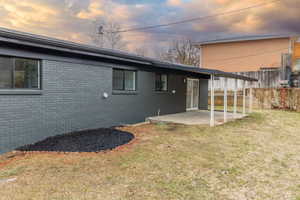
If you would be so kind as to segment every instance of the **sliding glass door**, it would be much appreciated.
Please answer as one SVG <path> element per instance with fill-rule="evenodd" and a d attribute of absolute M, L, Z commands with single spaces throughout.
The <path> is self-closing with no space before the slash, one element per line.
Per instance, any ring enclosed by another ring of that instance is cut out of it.
<path fill-rule="evenodd" d="M 186 106 L 187 110 L 197 110 L 199 107 L 199 80 L 197 79 L 188 79 L 187 82 L 187 101 L 186 99 L 187 104 Z"/>

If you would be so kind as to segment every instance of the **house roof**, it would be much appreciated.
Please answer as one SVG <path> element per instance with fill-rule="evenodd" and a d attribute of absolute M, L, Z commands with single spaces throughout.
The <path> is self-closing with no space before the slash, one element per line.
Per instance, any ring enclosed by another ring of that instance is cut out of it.
<path fill-rule="evenodd" d="M 155 59 L 139 56 L 132 54 L 127 53 L 123 51 L 116 50 L 112 50 L 89 45 L 81 44 L 63 40 L 32 34 L 3 28 L 0 28 L 0 43 L 7 43 L 17 45 L 27 46 L 35 48 L 42 48 L 44 49 L 81 55 L 107 59 L 115 61 L 124 61 L 132 63 L 140 64 L 149 66 L 149 68 L 175 70 L 173 71 L 178 71 L 195 74 L 212 75 L 237 79 L 240 79 L 250 81 L 257 81 L 257 79 L 251 78 L 217 70 L 199 68 L 194 66 L 190 66 L 166 62 Z"/>
<path fill-rule="evenodd" d="M 268 35 L 249 35 L 243 36 L 229 37 L 218 39 L 202 41 L 195 43 L 195 45 L 206 45 L 210 44 L 227 43 L 244 41 L 266 40 L 267 39 L 278 39 L 289 38 L 293 36 L 286 34 L 270 34 Z"/>

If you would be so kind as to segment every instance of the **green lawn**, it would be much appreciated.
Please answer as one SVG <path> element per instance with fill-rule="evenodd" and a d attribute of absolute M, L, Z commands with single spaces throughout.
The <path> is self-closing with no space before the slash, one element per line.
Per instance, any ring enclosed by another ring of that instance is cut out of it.
<path fill-rule="evenodd" d="M 219 111 L 223 112 L 224 110 L 224 106 L 215 106 L 215 111 Z M 227 109 L 228 112 L 232 112 L 234 111 L 234 107 L 232 106 L 228 106 Z M 237 107 L 237 111 L 238 113 L 242 113 L 243 111 L 243 107 L 239 107 L 241 106 Z M 249 110 L 248 106 L 247 108 L 246 106 L 246 112 L 250 111 Z M 210 110 L 210 106 L 208 106 L 208 110 Z"/>
<path fill-rule="evenodd" d="M 6 184 L 0 183 L 0 199 L 27 200 L 45 200 L 93 200 L 97 199 L 110 200 L 128 199 L 139 200 L 149 199 L 167 200 L 171 199 L 194 200 L 208 199 L 225 200 L 240 200 L 245 199 L 264 200 L 268 199 L 273 200 L 281 199 L 300 200 L 300 113 L 277 111 L 266 111 L 253 114 L 245 119 L 212 128 L 205 126 L 165 125 L 144 125 L 136 127 L 126 127 L 121 129 L 134 133 L 137 139 L 131 144 L 121 149 L 106 153 L 58 154 L 43 153 L 37 154 L 22 154 L 5 158 L 0 158 L 0 179 L 17 178 L 15 182 Z"/>

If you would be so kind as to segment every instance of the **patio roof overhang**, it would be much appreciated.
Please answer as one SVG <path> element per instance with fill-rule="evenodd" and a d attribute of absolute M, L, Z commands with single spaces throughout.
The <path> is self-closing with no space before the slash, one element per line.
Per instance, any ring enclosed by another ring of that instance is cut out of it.
<path fill-rule="evenodd" d="M 91 58 L 98 58 L 104 59 L 108 61 L 132 63 L 142 68 L 155 71 L 160 70 L 174 71 L 182 73 L 189 75 L 201 76 L 208 79 L 213 75 L 219 77 L 223 77 L 248 81 L 259 81 L 256 79 L 217 70 L 200 68 L 193 66 L 171 63 L 127 53 L 123 51 L 105 49 L 94 46 L 76 43 L 52 38 L 33 34 L 16 31 L 8 29 L 0 28 L 0 42 L 4 44 L 12 44 L 21 47 L 23 46 L 33 48 L 43 49 L 48 51 L 52 51 L 79 55 L 83 56 L 87 56 Z"/>
<path fill-rule="evenodd" d="M 259 81 L 256 79 L 252 78 L 235 74 L 222 71 L 218 70 L 209 69 L 203 68 L 194 67 L 186 65 L 177 64 L 167 63 L 159 61 L 155 61 L 157 62 L 153 62 L 153 65 L 157 67 L 162 67 L 168 69 L 183 71 L 192 73 L 197 74 L 202 74 L 210 76 L 213 75 L 216 77 L 223 77 L 227 78 L 238 79 L 248 81 Z"/>

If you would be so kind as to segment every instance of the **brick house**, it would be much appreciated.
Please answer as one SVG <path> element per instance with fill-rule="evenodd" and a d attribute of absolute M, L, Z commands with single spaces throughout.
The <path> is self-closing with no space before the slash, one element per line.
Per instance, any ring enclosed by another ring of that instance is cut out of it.
<path fill-rule="evenodd" d="M 150 58 L 142 57 L 124 52 L 100 48 L 17 31 L 0 28 L 0 146 L 0 154 L 11 150 L 22 145 L 30 144 L 52 136 L 71 132 L 143 122 L 147 118 L 153 116 L 186 112 L 188 110 L 207 109 L 208 99 L 208 81 L 211 77 L 218 76 L 251 81 L 255 80 L 229 73 L 214 70 L 202 69 L 195 67 L 164 62 Z"/>

